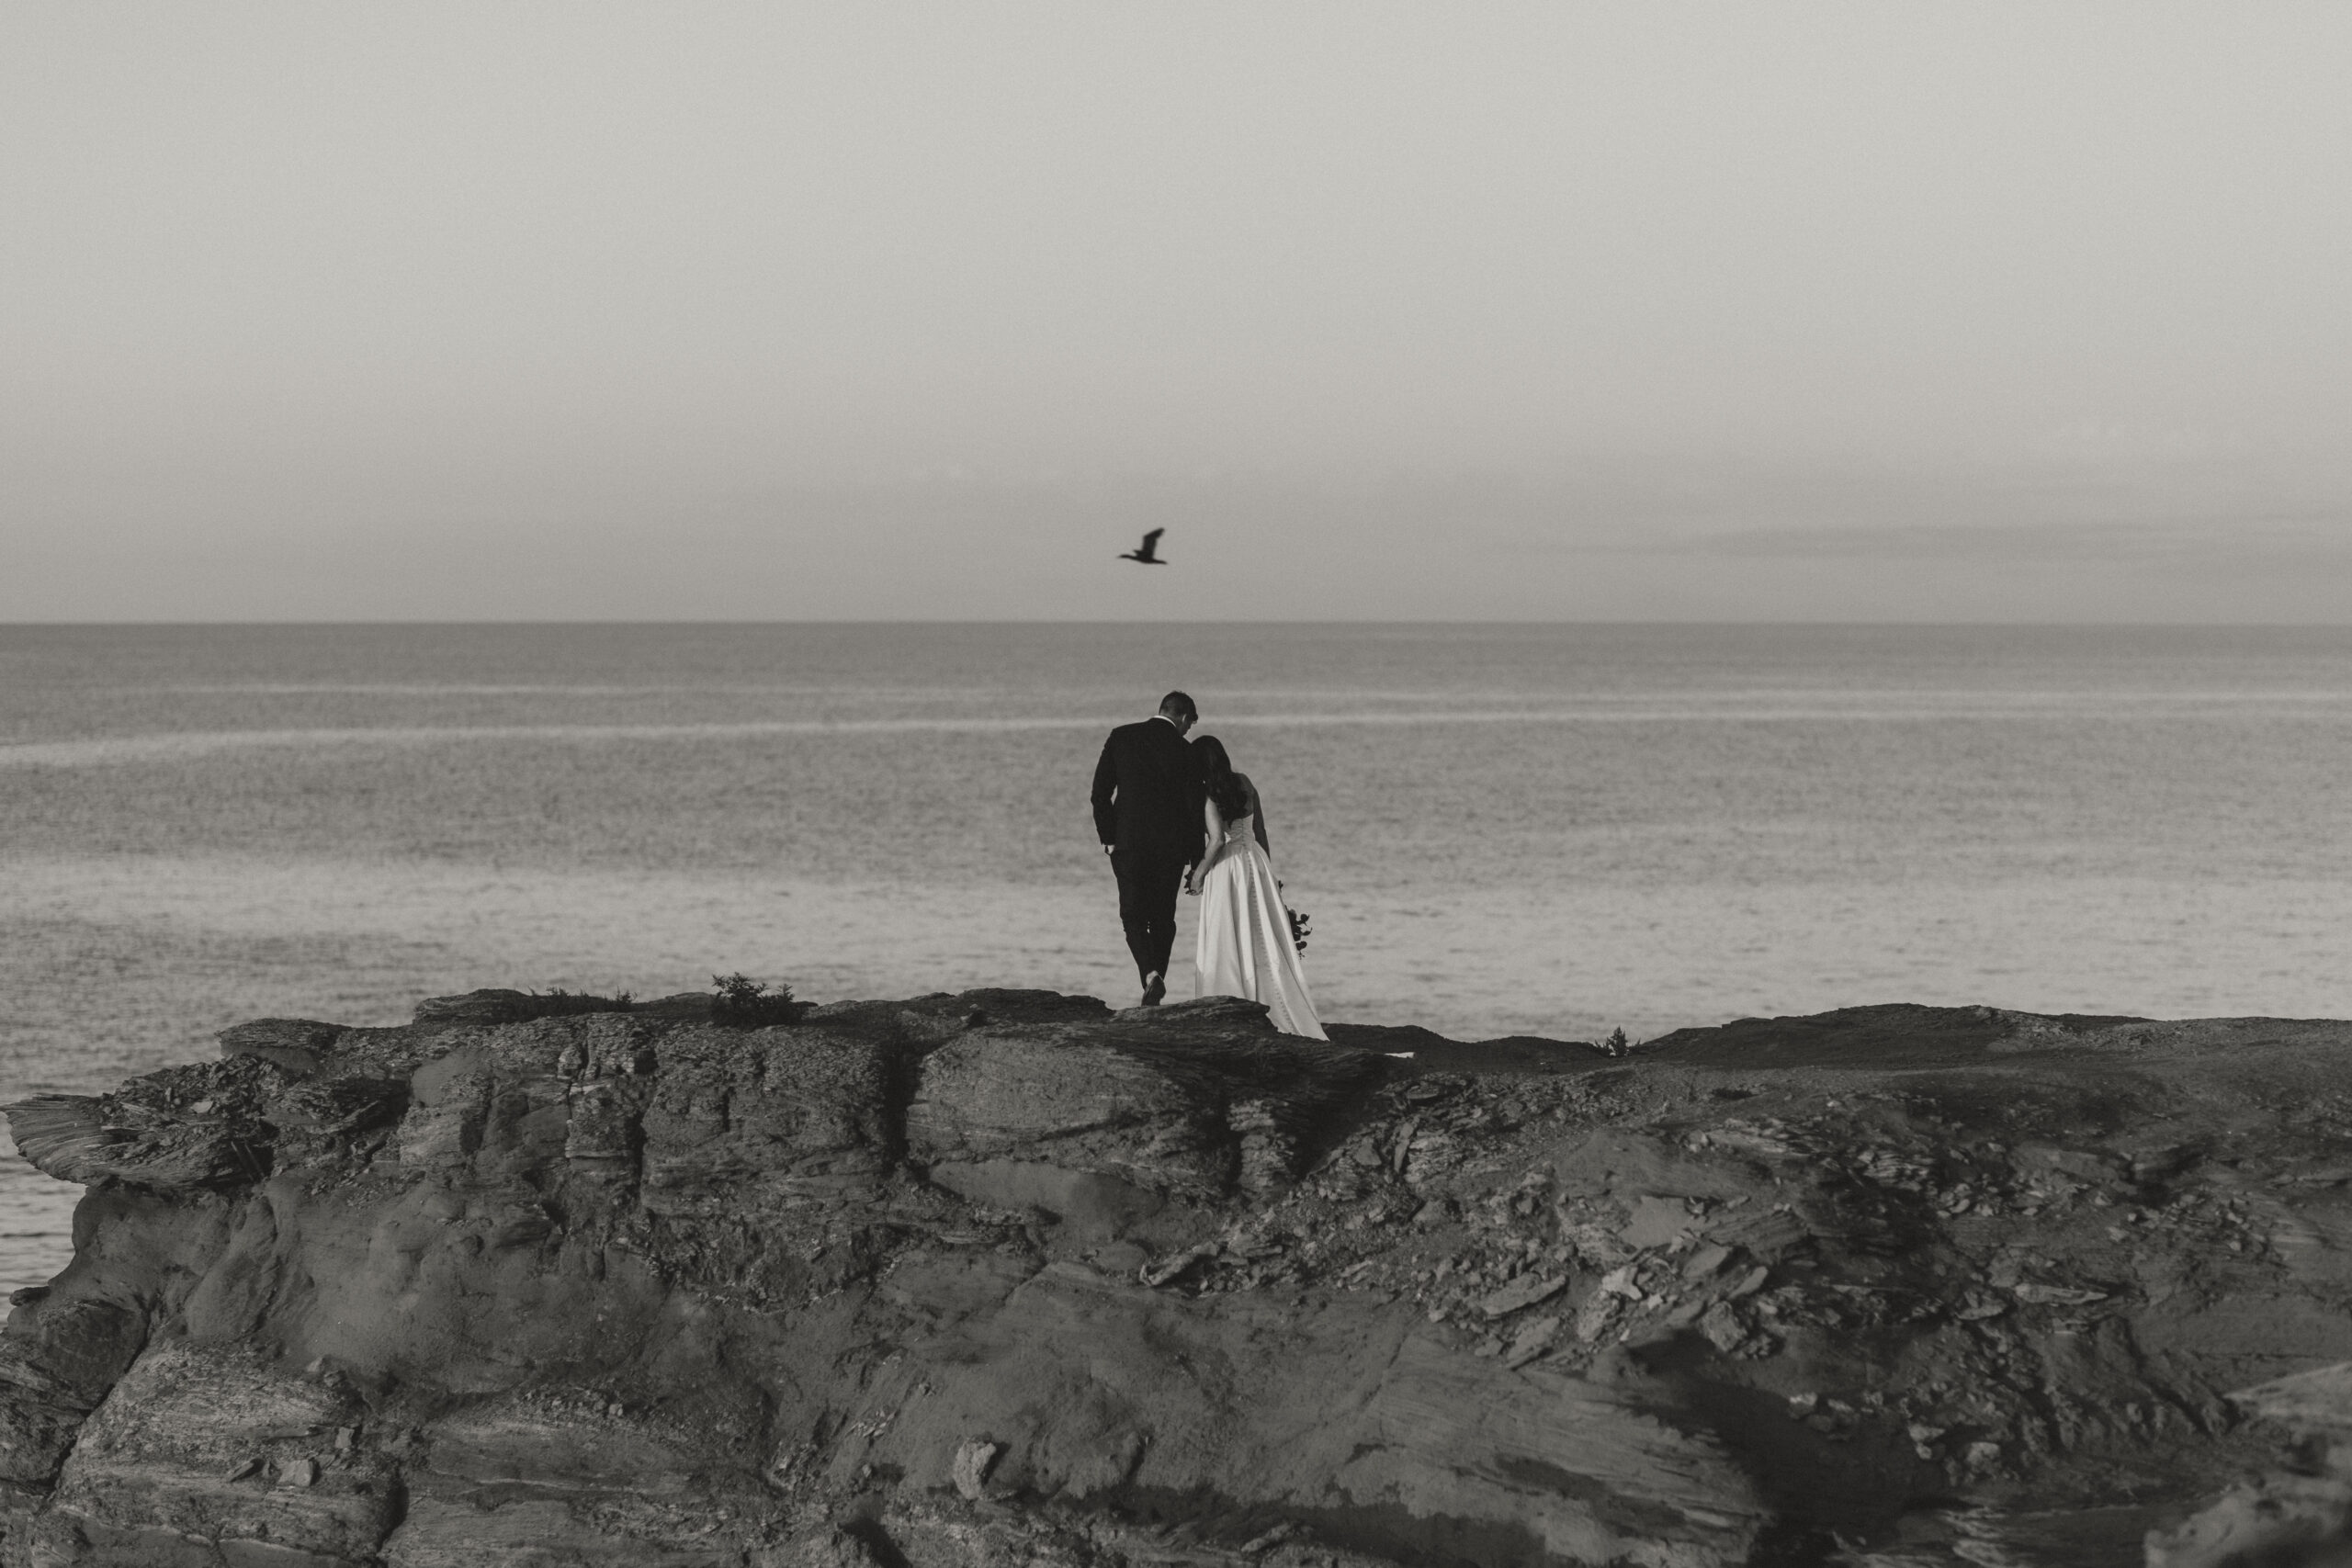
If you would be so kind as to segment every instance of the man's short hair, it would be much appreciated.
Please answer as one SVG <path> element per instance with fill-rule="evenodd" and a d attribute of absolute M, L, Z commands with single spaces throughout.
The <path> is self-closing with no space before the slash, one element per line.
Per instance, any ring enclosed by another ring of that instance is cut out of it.
<path fill-rule="evenodd" d="M 1183 691 L 1171 691 L 1163 697 L 1159 705 L 1159 713 L 1172 718 L 1197 723 L 1198 711 L 1193 698 Z"/>

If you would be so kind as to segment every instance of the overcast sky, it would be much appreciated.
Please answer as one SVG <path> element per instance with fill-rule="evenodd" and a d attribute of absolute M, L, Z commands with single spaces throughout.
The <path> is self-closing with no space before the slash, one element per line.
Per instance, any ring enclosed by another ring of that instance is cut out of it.
<path fill-rule="evenodd" d="M 2352 5 L 1655 4 L 695 5 L 123 5 L 0 0 L 0 619 L 1346 617 L 2352 620 Z M 1162 525 L 1166 569 L 1112 558 Z"/>

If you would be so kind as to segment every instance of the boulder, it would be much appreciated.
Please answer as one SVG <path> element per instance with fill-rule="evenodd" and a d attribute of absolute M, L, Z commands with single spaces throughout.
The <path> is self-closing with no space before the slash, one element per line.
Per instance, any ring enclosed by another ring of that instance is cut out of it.
<path fill-rule="evenodd" d="M 2334 1446 L 2346 1435 L 2352 1202 L 2332 1097 L 2347 1029 L 2316 1022 L 2041 1020 L 1988 1010 L 1876 1009 L 1687 1032 L 1620 1056 L 1530 1039 L 1461 1044 L 1359 1025 L 1330 1044 L 1282 1035 L 1232 998 L 1115 1013 L 1091 998 L 996 990 L 791 1008 L 788 1022 L 717 1018 L 707 996 L 645 1004 L 494 991 L 436 1000 L 395 1030 L 269 1019 L 223 1032 L 221 1059 L 7 1108 L 20 1147 L 45 1172 L 85 1184 L 72 1266 L 17 1301 L 0 1342 L 0 1560 L 13 1563 L 893 1565 L 1260 1563 L 1273 1568 L 1626 1562 L 1668 1568 L 1927 1551 L 1938 1529 L 1958 1556 L 2030 1562 L 2139 1551 L 2181 1567 L 2338 1551 L 2352 1507 Z"/>

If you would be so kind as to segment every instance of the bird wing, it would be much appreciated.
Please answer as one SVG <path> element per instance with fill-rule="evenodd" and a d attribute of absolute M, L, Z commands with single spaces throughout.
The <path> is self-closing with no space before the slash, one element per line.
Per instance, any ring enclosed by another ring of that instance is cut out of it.
<path fill-rule="evenodd" d="M 1139 552 L 1147 556 L 1153 553 L 1158 540 L 1165 532 L 1165 528 L 1156 528 L 1147 532 L 1143 536 Z"/>

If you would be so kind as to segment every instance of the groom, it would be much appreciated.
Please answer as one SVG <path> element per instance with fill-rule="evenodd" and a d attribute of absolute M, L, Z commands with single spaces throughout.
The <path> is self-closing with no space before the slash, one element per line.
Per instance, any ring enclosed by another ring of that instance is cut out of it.
<path fill-rule="evenodd" d="M 1157 1006 L 1162 1000 L 1175 933 L 1177 896 L 1188 870 L 1199 859 L 1204 840 L 1204 785 L 1185 734 L 1198 720 L 1193 698 L 1178 690 L 1165 695 L 1155 716 L 1114 728 L 1105 742 L 1093 779 L 1091 800 L 1096 829 L 1117 878 L 1122 923 L 1143 985 L 1142 1006 Z"/>

